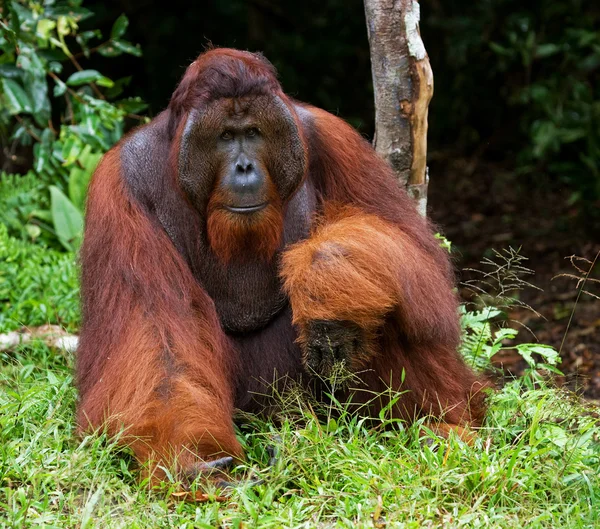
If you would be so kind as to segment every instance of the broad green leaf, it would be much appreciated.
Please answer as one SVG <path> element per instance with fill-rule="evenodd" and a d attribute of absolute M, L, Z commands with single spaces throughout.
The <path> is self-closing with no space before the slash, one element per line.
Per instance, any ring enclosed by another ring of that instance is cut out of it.
<path fill-rule="evenodd" d="M 63 145 L 62 150 L 61 156 L 63 160 L 63 165 L 68 166 L 76 162 L 83 148 L 83 145 L 80 139 L 73 135 L 69 135 Z"/>
<path fill-rule="evenodd" d="M 23 9 L 15 2 L 8 1 L 3 3 L 3 5 L 7 10 L 8 20 L 10 28 L 2 24 L 6 30 L 5 37 L 7 37 L 9 41 L 16 44 L 17 40 L 21 35 L 21 22 L 19 11 L 23 14 Z M 1 17 L 5 19 L 5 16 Z"/>
<path fill-rule="evenodd" d="M 56 48 L 51 49 L 42 49 L 38 50 L 38 55 L 43 59 L 49 62 L 52 61 L 56 61 L 58 62 L 67 60 L 67 57 L 62 49 Z"/>
<path fill-rule="evenodd" d="M 8 26 L 1 20 L 0 21 L 0 29 L 2 29 L 3 33 L 3 37 L 5 38 L 7 42 L 13 46 L 17 46 L 17 36 L 15 31 Z"/>
<path fill-rule="evenodd" d="M 79 162 L 82 166 L 76 165 L 71 169 L 69 176 L 69 195 L 72 202 L 79 210 L 83 211 L 85 204 L 85 199 L 89 183 L 91 176 L 102 156 L 102 153 L 93 153 L 90 145 L 86 145 L 79 157 Z"/>
<path fill-rule="evenodd" d="M 25 84 L 28 93 L 33 104 L 33 115 L 39 126 L 47 126 L 47 122 L 50 117 L 51 108 L 50 101 L 48 97 L 48 87 L 46 78 L 32 75 L 28 73 L 25 77 Z"/>
<path fill-rule="evenodd" d="M 120 78 L 115 81 L 113 86 L 105 91 L 104 93 L 107 99 L 111 100 L 116 98 L 123 92 L 124 88 L 130 84 L 132 77 L 127 75 L 126 77 Z"/>
<path fill-rule="evenodd" d="M 105 77 L 96 70 L 90 70 L 85 70 L 79 71 L 74 73 L 67 79 L 66 84 L 70 86 L 78 86 L 95 82 L 97 82 Z M 109 80 L 111 83 L 113 82 Z"/>
<path fill-rule="evenodd" d="M 85 31 L 79 34 L 78 37 L 82 39 L 82 41 L 86 42 L 94 38 L 98 38 L 98 39 L 102 38 L 102 32 L 99 30 L 88 30 L 90 31 Z"/>
<path fill-rule="evenodd" d="M 97 80 L 96 84 L 100 86 L 110 88 L 114 86 L 114 82 L 110 79 L 104 76 L 103 76 Z"/>
<path fill-rule="evenodd" d="M 30 73 L 38 77 L 45 77 L 46 73 L 46 66 L 45 61 L 37 52 L 37 50 L 30 46 L 22 46 L 20 54 L 16 62 L 17 67 Z"/>
<path fill-rule="evenodd" d="M 114 39 L 113 42 L 114 46 L 124 52 L 138 57 L 142 56 L 142 52 L 138 45 L 136 46 L 127 41 L 122 40 L 118 40 Z"/>
<path fill-rule="evenodd" d="M 52 154 L 52 143 L 55 139 L 55 136 L 51 129 L 45 128 L 40 139 L 43 140 L 34 146 L 34 168 L 37 173 L 40 173 L 48 167 Z"/>
<path fill-rule="evenodd" d="M 60 189 L 55 186 L 50 186 L 52 219 L 57 236 L 65 248 L 69 250 L 76 250 L 80 245 L 83 229 L 83 218 L 82 214 Z"/>
<path fill-rule="evenodd" d="M 31 216 L 38 219 L 48 223 L 50 224 L 52 221 L 52 214 L 50 210 L 35 210 L 31 212 Z"/>
<path fill-rule="evenodd" d="M 111 34 L 111 39 L 117 39 L 122 36 L 125 32 L 129 24 L 128 18 L 125 14 L 121 14 L 114 23 L 112 27 Z"/>
<path fill-rule="evenodd" d="M 0 64 L 0 77 L 4 78 L 15 79 L 20 79 L 22 75 L 22 71 L 13 64 Z"/>
<path fill-rule="evenodd" d="M 2 87 L 10 114 L 17 114 L 23 112 L 32 113 L 32 105 L 28 95 L 18 83 L 11 79 L 6 79 L 2 79 Z"/>
<path fill-rule="evenodd" d="M 39 37 L 47 41 L 50 37 L 50 33 L 56 28 L 56 23 L 54 20 L 46 19 L 39 19 L 36 29 L 36 32 Z"/>
<path fill-rule="evenodd" d="M 557 53 L 561 51 L 560 46 L 552 43 L 548 43 L 546 44 L 541 44 L 536 47 L 535 54 L 535 58 L 543 58 L 548 57 Z"/>
<path fill-rule="evenodd" d="M 56 83 L 53 90 L 53 93 L 55 97 L 59 97 L 63 95 L 67 90 L 67 86 L 63 81 L 59 79 L 55 79 L 55 83 Z"/>
<path fill-rule="evenodd" d="M 123 50 L 117 48 L 112 42 L 98 48 L 98 53 L 105 57 L 115 57 L 123 54 Z"/>
<path fill-rule="evenodd" d="M 60 16 L 72 19 L 79 22 L 93 16 L 93 12 L 88 9 L 71 5 L 65 6 L 48 7 L 45 12 L 47 16 L 54 18 Z"/>

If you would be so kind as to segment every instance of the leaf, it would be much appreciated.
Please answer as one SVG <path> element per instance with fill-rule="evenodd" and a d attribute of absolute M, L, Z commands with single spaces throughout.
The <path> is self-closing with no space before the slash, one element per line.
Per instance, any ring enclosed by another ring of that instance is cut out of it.
<path fill-rule="evenodd" d="M 35 76 L 31 74 L 25 74 L 25 84 L 31 100 L 33 104 L 33 114 L 38 124 L 43 127 L 46 126 L 50 117 L 51 109 L 50 101 L 48 97 L 48 85 L 45 76 L 43 77 Z"/>
<path fill-rule="evenodd" d="M 83 145 L 79 138 L 74 135 L 69 135 L 64 142 L 61 153 L 61 157 L 63 161 L 63 165 L 68 166 L 74 163 L 78 158 L 80 154 L 83 149 Z"/>
<path fill-rule="evenodd" d="M 69 195 L 72 202 L 79 210 L 84 211 L 85 199 L 90 178 L 94 171 L 102 156 L 102 153 L 93 153 L 90 145 L 86 145 L 79 157 L 79 161 L 83 167 L 75 166 L 71 169 L 69 176 Z"/>
<path fill-rule="evenodd" d="M 4 78 L 6 79 L 2 79 L 2 86 L 8 107 L 10 113 L 14 115 L 23 112 L 32 113 L 32 104 L 27 94 L 21 86 L 13 80 Z"/>
<path fill-rule="evenodd" d="M 34 166 L 35 172 L 40 173 L 46 169 L 47 169 L 52 153 L 52 143 L 55 139 L 55 136 L 51 129 L 47 128 L 43 132 L 41 138 L 41 142 L 35 145 L 34 150 L 35 159 Z"/>
<path fill-rule="evenodd" d="M 67 90 L 67 85 L 61 80 L 57 78 L 55 81 L 56 84 L 53 90 L 53 93 L 55 97 L 59 97 L 63 95 Z"/>
<path fill-rule="evenodd" d="M 22 71 L 14 65 L 10 64 L 0 64 L 0 77 L 12 79 L 21 79 Z"/>
<path fill-rule="evenodd" d="M 94 15 L 91 10 L 85 8 L 72 6 L 57 6 L 55 7 L 48 7 L 45 12 L 46 15 L 53 18 L 60 16 L 72 18 L 78 22 L 80 22 Z"/>
<path fill-rule="evenodd" d="M 50 210 L 35 210 L 30 213 L 31 217 L 36 218 L 45 222 L 50 223 L 52 222 L 52 214 Z"/>
<path fill-rule="evenodd" d="M 118 101 L 116 105 L 123 110 L 128 113 L 137 114 L 147 108 L 148 104 L 144 103 L 139 97 L 132 97 L 134 98 L 129 98 Z"/>
<path fill-rule="evenodd" d="M 90 40 L 94 38 L 101 39 L 102 37 L 102 32 L 99 30 L 87 30 L 89 31 L 84 31 L 78 35 L 78 36 L 82 41 L 87 43 Z"/>
<path fill-rule="evenodd" d="M 73 73 L 67 80 L 66 84 L 70 86 L 79 86 L 84 84 L 95 83 L 99 84 L 101 86 L 113 86 L 113 81 L 99 73 L 97 70 L 83 70 Z"/>
<path fill-rule="evenodd" d="M 113 44 L 112 43 L 108 43 L 108 44 L 102 46 L 98 48 L 98 53 L 103 56 L 106 57 L 114 57 L 122 55 L 123 52 L 119 49 Z"/>
<path fill-rule="evenodd" d="M 77 249 L 80 245 L 83 229 L 83 218 L 82 214 L 60 189 L 55 186 L 50 186 L 51 202 L 51 211 L 53 224 L 58 238 L 65 248 L 70 251 Z"/>
<path fill-rule="evenodd" d="M 10 28 L 2 24 L 6 29 L 5 36 L 9 38 L 7 39 L 15 44 L 17 43 L 17 38 L 20 37 L 21 31 L 21 22 L 18 11 L 18 4 L 9 1 L 2 3 L 7 10 L 8 19 Z"/>
<path fill-rule="evenodd" d="M 111 39 L 117 39 L 122 36 L 125 32 L 129 24 L 128 18 L 125 14 L 121 14 L 114 23 L 111 30 Z"/>
<path fill-rule="evenodd" d="M 41 229 L 38 225 L 32 224 L 25 224 L 25 229 L 30 238 L 34 240 L 38 238 L 41 234 Z"/>
<path fill-rule="evenodd" d="M 13 46 L 17 47 L 17 36 L 15 31 L 9 27 L 1 20 L 0 21 L 0 27 L 3 31 L 3 36 L 6 40 L 9 43 Z"/>
<path fill-rule="evenodd" d="M 552 43 L 548 43 L 546 44 L 541 44 L 536 47 L 535 54 L 535 58 L 543 58 L 548 57 L 557 53 L 561 51 L 560 46 Z"/>
<path fill-rule="evenodd" d="M 50 38 L 50 34 L 56 26 L 56 22 L 52 20 L 48 19 L 40 19 L 37 24 L 36 31 L 37 36 L 42 39 L 47 40 Z"/>
<path fill-rule="evenodd" d="M 112 40 L 115 47 L 124 52 L 133 55 L 137 57 L 142 57 L 142 52 L 139 46 L 134 45 L 127 41 L 121 40 Z"/>
<path fill-rule="evenodd" d="M 540 438 L 545 439 L 549 439 L 553 443 L 560 448 L 564 448 L 571 439 L 565 430 L 559 426 L 550 424 L 543 429 L 539 429 L 539 434 Z"/>
<path fill-rule="evenodd" d="M 496 54 L 504 56 L 509 56 L 509 57 L 513 55 L 513 51 L 510 49 L 506 48 L 495 42 L 490 42 L 489 45 L 490 49 L 496 53 Z"/>
<path fill-rule="evenodd" d="M 58 48 L 52 49 L 42 49 L 38 50 L 38 55 L 43 59 L 49 62 L 52 61 L 56 61 L 58 62 L 67 60 L 67 56 L 64 51 Z M 52 70 L 55 71 L 57 70 Z"/>
<path fill-rule="evenodd" d="M 106 98 L 110 100 L 115 98 L 119 96 L 123 92 L 124 88 L 130 84 L 132 78 L 131 76 L 127 76 L 122 78 L 115 80 L 113 87 L 105 91 Z"/>
<path fill-rule="evenodd" d="M 101 77 L 101 78 L 96 81 L 96 84 L 100 86 L 110 88 L 114 86 L 114 82 L 110 79 L 104 76 Z"/>
<path fill-rule="evenodd" d="M 81 529 L 85 529 L 92 526 L 91 525 L 94 519 L 93 516 L 94 510 L 99 500 L 103 493 L 103 487 L 99 485 L 99 487 L 91 496 L 84 506 L 82 512 L 80 525 Z"/>

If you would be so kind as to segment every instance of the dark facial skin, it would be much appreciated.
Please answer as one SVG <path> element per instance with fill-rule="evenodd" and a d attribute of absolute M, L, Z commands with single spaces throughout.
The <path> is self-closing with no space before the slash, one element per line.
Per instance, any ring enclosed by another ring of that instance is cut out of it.
<path fill-rule="evenodd" d="M 221 155 L 224 161 L 223 170 L 223 175 L 219 183 L 219 191 L 225 198 L 224 208 L 234 213 L 247 214 L 261 210 L 268 205 L 268 184 L 267 175 L 260 161 L 260 154 L 265 143 L 258 127 L 232 119 L 224 128 L 218 139 L 216 149 Z"/>
<path fill-rule="evenodd" d="M 300 132 L 289 107 L 279 98 L 272 96 L 253 97 L 249 98 L 219 99 L 204 107 L 192 110 L 187 118 L 180 142 L 178 161 L 178 183 L 200 216 L 206 216 L 208 204 L 211 198 L 215 207 L 227 210 L 225 206 L 236 208 L 247 208 L 257 206 L 278 199 L 284 204 L 302 183 L 307 163 L 307 154 L 300 137 Z M 257 210 L 234 210 L 227 211 L 251 218 Z"/>

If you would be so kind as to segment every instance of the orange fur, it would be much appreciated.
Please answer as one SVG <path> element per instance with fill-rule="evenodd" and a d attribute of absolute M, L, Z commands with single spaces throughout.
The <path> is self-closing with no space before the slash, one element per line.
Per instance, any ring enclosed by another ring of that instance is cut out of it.
<path fill-rule="evenodd" d="M 448 257 L 432 235 L 432 227 L 418 214 L 406 193 L 399 188 L 391 170 L 356 131 L 332 114 L 291 100 L 282 93 L 272 66 L 261 56 L 235 50 L 210 50 L 190 66 L 165 112 L 106 153 L 90 184 L 84 242 L 81 250 L 83 319 L 77 365 L 79 432 L 105 427 L 111 435 L 125 429 L 124 438 L 151 475 L 160 479 L 159 465 L 186 475 L 204 461 L 226 455 L 243 456 L 232 422 L 234 406 L 253 411 L 253 398 L 277 376 L 302 379 L 301 349 L 307 349 L 307 326 L 315 320 L 351 322 L 359 326 L 364 347 L 350 362 L 358 377 L 357 387 L 340 396 L 373 417 L 390 405 L 388 389 L 402 391 L 402 397 L 389 408 L 392 415 L 410 421 L 429 414 L 445 422 L 440 431 L 481 425 L 485 412 L 485 381 L 473 373 L 457 353 L 460 331 L 452 270 Z M 218 113 L 220 102 L 246 98 L 262 102 L 258 114 L 273 118 L 262 162 L 270 178 L 269 207 L 247 216 L 232 215 L 223 208 L 228 199 L 218 189 L 218 164 L 210 138 L 212 129 L 197 124 L 184 139 L 188 115 L 210 107 Z M 291 315 L 280 282 L 291 306 Z"/>
<path fill-rule="evenodd" d="M 361 370 L 361 383 L 346 397 L 358 404 L 368 404 L 369 413 L 375 415 L 388 404 L 386 397 L 373 397 L 390 389 L 404 392 L 403 396 L 393 408 L 393 415 L 409 420 L 430 414 L 453 425 L 481 425 L 485 414 L 485 390 L 490 384 L 472 372 L 457 352 L 460 339 L 458 300 L 453 290 L 453 274 L 447 254 L 433 237 L 431 227 L 417 212 L 408 196 L 399 188 L 391 170 L 359 134 L 343 121 L 322 110 L 305 105 L 314 120 L 313 147 L 320 153 L 310 169 L 320 177 L 314 180 L 318 190 L 325 198 L 322 215 L 310 238 L 291 247 L 283 256 L 281 273 L 297 327 L 301 347 L 306 347 L 306 325 L 312 320 L 349 320 L 361 326 L 366 343 L 363 352 L 350 367 Z"/>
<path fill-rule="evenodd" d="M 119 152 L 117 147 L 105 156 L 91 183 L 82 259 L 85 263 L 83 287 L 84 303 L 83 331 L 78 353 L 79 385 L 82 396 L 78 411 L 79 429 L 106 428 L 111 435 L 125 429 L 124 440 L 132 446 L 139 460 L 184 469 L 194 461 L 213 458 L 226 454 L 241 456 L 241 450 L 234 433 L 231 417 L 233 409 L 227 339 L 220 329 L 214 308 L 164 234 L 154 229 L 135 203 L 127 197 L 120 179 Z"/>
<path fill-rule="evenodd" d="M 399 416 L 410 419 L 426 414 L 442 417 L 453 424 L 480 424 L 484 383 L 478 380 L 458 357 L 455 344 L 446 345 L 444 341 L 453 331 L 443 326 L 457 323 L 456 302 L 450 288 L 434 288 L 446 282 L 438 264 L 398 228 L 374 215 L 367 214 L 355 207 L 330 204 L 310 238 L 295 245 L 286 251 L 282 260 L 281 274 L 292 308 L 294 322 L 298 327 L 300 345 L 306 347 L 308 322 L 316 320 L 352 321 L 361 327 L 365 341 L 363 354 L 353 359 L 352 370 L 367 369 L 368 391 L 355 400 L 365 402 L 372 398 L 375 387 L 383 393 L 388 388 L 403 391 L 400 374 L 404 369 L 409 393 L 397 407 Z M 439 317 L 444 307 L 455 311 L 447 324 Z M 375 412 L 387 403 L 377 399 Z M 456 381 L 449 375 L 456 369 Z M 471 388 L 462 385 L 470 379 Z"/>
<path fill-rule="evenodd" d="M 228 201 L 218 189 L 212 193 L 207 210 L 207 237 L 210 245 L 215 253 L 224 263 L 228 263 L 233 259 L 244 261 L 259 259 L 270 261 L 281 242 L 283 227 L 283 219 L 280 199 L 274 187 L 270 181 L 269 204 L 265 209 L 250 215 L 241 215 L 229 212 L 221 206 Z"/>

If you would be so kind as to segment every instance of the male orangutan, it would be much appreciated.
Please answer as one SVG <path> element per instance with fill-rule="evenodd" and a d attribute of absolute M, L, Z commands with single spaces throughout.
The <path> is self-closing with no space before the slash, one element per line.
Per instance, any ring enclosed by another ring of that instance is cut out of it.
<path fill-rule="evenodd" d="M 103 427 L 111 434 L 124 429 L 138 460 L 173 468 L 180 476 L 189 478 L 242 456 L 231 419 L 235 409 L 259 412 L 272 385 L 286 378 L 304 381 L 328 376 L 334 364 L 343 362 L 359 379 L 343 397 L 361 406 L 364 413 L 375 414 L 387 403 L 382 394 L 390 387 L 403 393 L 392 412 L 407 421 L 433 414 L 451 428 L 481 424 L 485 410 L 483 384 L 458 355 L 459 326 L 450 261 L 388 167 L 358 133 L 338 117 L 284 95 L 274 69 L 262 55 L 229 49 L 210 49 L 189 66 L 166 110 L 148 124 L 136 129 L 105 155 L 90 185 L 82 260 L 83 325 L 76 372 L 80 395 L 78 422 L 81 430 Z"/>

